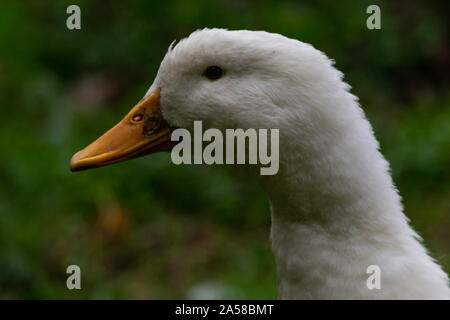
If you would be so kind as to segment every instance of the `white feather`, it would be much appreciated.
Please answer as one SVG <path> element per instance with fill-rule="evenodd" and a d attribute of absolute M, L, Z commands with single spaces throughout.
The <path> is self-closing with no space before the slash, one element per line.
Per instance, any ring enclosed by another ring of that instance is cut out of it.
<path fill-rule="evenodd" d="M 342 75 L 325 55 L 310 45 L 275 34 L 251 31 L 229 31 L 221 29 L 206 29 L 195 32 L 170 49 L 162 62 L 156 78 L 148 93 L 161 87 L 161 105 L 164 117 L 170 124 L 192 130 L 193 120 L 203 120 L 204 127 L 227 128 L 280 128 L 280 170 L 276 176 L 259 176 L 256 170 L 249 169 L 249 173 L 261 184 L 270 199 L 272 220 L 271 239 L 277 265 L 280 299 L 349 299 L 450 299 L 448 277 L 427 253 L 403 212 L 400 197 L 389 174 L 389 165 L 379 151 L 379 145 L 356 97 L 349 93 L 350 86 L 342 81 Z M 369 265 L 378 265 L 381 270 L 381 290 L 368 290 L 366 283 L 368 276 L 366 270 Z M 225 72 L 221 79 L 210 81 L 202 75 L 205 68 L 211 65 L 221 66 Z"/>

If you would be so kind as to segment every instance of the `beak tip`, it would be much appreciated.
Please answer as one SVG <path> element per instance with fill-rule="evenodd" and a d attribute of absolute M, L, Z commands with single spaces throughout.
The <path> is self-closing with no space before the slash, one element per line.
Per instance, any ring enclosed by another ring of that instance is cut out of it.
<path fill-rule="evenodd" d="M 79 165 L 77 164 L 79 164 L 80 152 L 77 152 L 71 159 L 69 167 L 72 173 L 73 172 L 80 171 L 81 169 Z"/>

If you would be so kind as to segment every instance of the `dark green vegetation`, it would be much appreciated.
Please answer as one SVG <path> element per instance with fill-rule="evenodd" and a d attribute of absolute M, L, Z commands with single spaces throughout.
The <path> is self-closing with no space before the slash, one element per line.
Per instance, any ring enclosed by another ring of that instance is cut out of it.
<path fill-rule="evenodd" d="M 391 163 L 394 179 L 403 197 L 406 212 L 436 258 L 450 272 L 450 123 L 448 1 L 370 1 L 320 1 L 305 5 L 284 1 L 236 1 L 208 0 L 186 1 L 1 1 L 0 9 L 0 298 L 176 298 L 195 297 L 206 292 L 225 298 L 276 298 L 275 266 L 269 244 L 269 203 L 256 185 L 221 168 L 172 165 L 168 154 L 161 154 L 91 171 L 74 174 L 67 169 L 71 155 L 116 123 L 146 92 L 170 43 L 201 27 L 225 27 L 231 29 L 262 29 L 309 42 L 333 58 L 360 101 L 381 143 L 383 153 Z M 67 5 L 78 3 L 82 10 L 82 30 L 70 32 L 65 26 Z M 382 11 L 382 30 L 369 31 L 365 25 L 367 4 L 379 4 Z M 66 266 L 76 264 L 82 268 L 82 291 L 66 290 Z"/>

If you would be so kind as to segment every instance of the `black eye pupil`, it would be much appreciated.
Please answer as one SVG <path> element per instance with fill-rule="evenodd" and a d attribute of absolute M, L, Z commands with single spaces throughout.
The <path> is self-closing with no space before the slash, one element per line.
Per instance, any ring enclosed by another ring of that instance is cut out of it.
<path fill-rule="evenodd" d="M 210 79 L 213 80 L 220 78 L 222 76 L 223 72 L 221 68 L 217 66 L 210 66 L 206 69 L 205 74 L 205 76 Z"/>

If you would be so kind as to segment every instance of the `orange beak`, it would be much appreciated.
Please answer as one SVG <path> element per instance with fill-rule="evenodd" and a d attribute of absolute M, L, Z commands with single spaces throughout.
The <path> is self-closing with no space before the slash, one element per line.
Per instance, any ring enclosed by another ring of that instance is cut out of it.
<path fill-rule="evenodd" d="M 157 152 L 171 150 L 175 143 L 171 141 L 171 135 L 173 130 L 163 118 L 161 113 L 160 102 L 160 88 L 140 102 L 115 126 L 87 147 L 74 155 L 71 160 L 70 165 L 71 171 L 77 171 L 104 166 Z"/>

